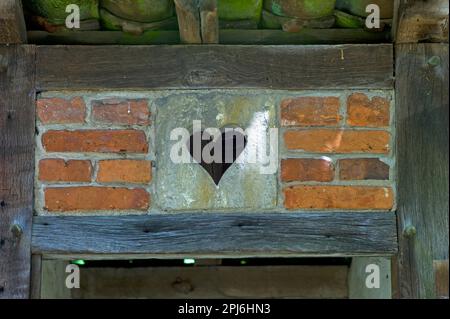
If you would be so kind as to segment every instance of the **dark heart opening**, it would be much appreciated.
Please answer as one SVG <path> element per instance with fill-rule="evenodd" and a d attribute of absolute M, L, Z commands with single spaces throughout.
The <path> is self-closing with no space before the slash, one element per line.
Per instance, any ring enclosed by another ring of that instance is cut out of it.
<path fill-rule="evenodd" d="M 210 175 L 216 185 L 218 185 L 222 177 L 225 173 L 233 164 L 245 148 L 247 144 L 247 137 L 238 131 L 226 131 L 222 129 L 220 138 L 213 142 L 215 137 L 203 131 L 196 132 L 190 136 L 187 146 L 192 157 L 197 163 L 201 165 L 206 172 Z M 208 147 L 206 152 L 210 154 L 212 158 L 209 159 L 202 157 L 205 147 Z M 193 143 L 195 139 L 198 144 Z M 193 149 L 197 146 L 197 150 Z"/>

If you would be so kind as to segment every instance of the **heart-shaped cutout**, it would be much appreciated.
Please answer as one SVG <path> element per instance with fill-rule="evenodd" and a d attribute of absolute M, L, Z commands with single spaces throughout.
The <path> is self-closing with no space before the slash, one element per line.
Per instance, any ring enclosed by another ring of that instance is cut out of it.
<path fill-rule="evenodd" d="M 193 159 L 209 174 L 216 185 L 218 185 L 225 172 L 230 168 L 246 147 L 247 143 L 247 137 L 239 130 L 232 128 L 223 128 L 220 132 L 220 136 L 217 134 L 216 138 L 206 130 L 194 132 L 187 143 L 187 147 Z"/>

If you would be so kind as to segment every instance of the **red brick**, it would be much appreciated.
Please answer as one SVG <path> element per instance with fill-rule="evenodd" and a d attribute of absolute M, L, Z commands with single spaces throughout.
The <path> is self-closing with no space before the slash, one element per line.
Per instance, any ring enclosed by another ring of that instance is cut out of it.
<path fill-rule="evenodd" d="M 281 104 L 281 122 L 282 126 L 313 126 L 336 125 L 341 121 L 341 116 L 339 115 L 340 101 L 338 97 L 299 97 L 299 98 L 283 100 Z"/>
<path fill-rule="evenodd" d="M 86 110 L 84 99 L 80 97 L 76 97 L 72 99 L 52 98 L 37 99 L 37 110 L 38 116 L 40 120 L 43 124 L 58 124 L 81 123 L 85 122 Z"/>
<path fill-rule="evenodd" d="M 370 100 L 367 95 L 360 93 L 354 93 L 348 97 L 347 106 L 348 117 L 347 122 L 350 125 L 355 126 L 378 127 L 385 127 L 389 126 L 390 116 L 390 102 L 386 98 L 380 97 L 374 97 Z"/>
<path fill-rule="evenodd" d="M 111 100 L 93 101 L 92 116 L 95 121 L 105 123 L 131 125 L 148 125 L 150 122 L 149 118 L 150 114 L 147 100 L 143 99 L 135 100 L 125 100 L 109 99 Z"/>
<path fill-rule="evenodd" d="M 76 131 L 49 131 L 43 134 L 42 139 L 43 146 L 47 152 L 79 152 L 120 153 L 148 153 L 148 145 L 144 131 L 134 130 L 78 130 Z"/>
<path fill-rule="evenodd" d="M 44 159 L 39 162 L 39 180 L 43 181 L 52 182 L 91 182 L 91 165 L 90 161 L 86 160 L 70 160 L 66 161 L 62 159 Z"/>
<path fill-rule="evenodd" d="M 149 208 L 150 196 L 144 189 L 133 189 L 105 187 L 96 187 L 89 186 L 83 187 L 49 188 L 45 189 L 45 208 L 51 212 L 79 211 L 130 210 L 146 210 Z"/>
<path fill-rule="evenodd" d="M 285 200 L 284 204 L 287 209 L 337 209 L 360 210 L 388 210 L 393 208 L 393 193 L 391 188 L 385 187 L 353 186 L 310 186 L 300 185 L 285 188 L 284 191 Z"/>
<path fill-rule="evenodd" d="M 283 159 L 281 162 L 281 177 L 282 181 L 286 182 L 295 181 L 309 181 L 328 182 L 334 180 L 334 170 L 332 162 L 324 159 Z"/>
<path fill-rule="evenodd" d="M 390 134 L 386 131 L 344 130 L 320 129 L 312 129 L 310 130 L 294 130 L 285 132 L 284 137 L 286 147 L 290 150 L 301 150 L 309 152 L 328 153 L 389 153 Z"/>
<path fill-rule="evenodd" d="M 345 159 L 339 160 L 339 176 L 341 180 L 389 180 L 389 172 L 390 166 L 378 159 L 374 158 L 366 158 L 364 159 Z"/>
<path fill-rule="evenodd" d="M 97 176 L 97 181 L 106 183 L 109 182 L 118 182 L 141 183 L 147 183 L 151 181 L 151 162 L 143 160 L 103 160 L 99 162 L 99 170 Z"/>

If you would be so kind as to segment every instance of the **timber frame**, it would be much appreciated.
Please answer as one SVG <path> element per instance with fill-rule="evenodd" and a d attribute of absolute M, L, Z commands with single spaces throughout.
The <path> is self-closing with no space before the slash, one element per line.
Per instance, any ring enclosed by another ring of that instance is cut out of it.
<path fill-rule="evenodd" d="M 401 298 L 415 297 L 428 298 L 445 296 L 438 285 L 448 273 L 448 80 L 448 43 L 422 44 L 413 43 L 424 38 L 423 34 L 413 40 L 398 29 L 396 40 L 405 44 L 297 46 L 239 46 L 208 45 L 152 46 L 42 46 L 26 45 L 20 1 L 4 0 L 0 5 L 0 45 L 0 298 L 26 298 L 37 296 L 39 280 L 31 282 L 33 275 L 40 272 L 41 256 L 56 258 L 124 258 L 139 257 L 152 258 L 242 256 L 250 257 L 259 256 L 393 256 L 394 296 Z M 320 213 L 196 214 L 192 213 L 102 217 L 68 217 L 33 216 L 34 139 L 35 131 L 34 103 L 37 92 L 52 90 L 113 89 L 164 89 L 250 88 L 295 90 L 308 89 L 396 89 L 398 185 L 397 212 L 365 213 Z M 414 12 L 414 5 L 423 6 L 423 1 L 398 2 L 398 28 L 404 30 L 408 12 Z M 209 43 L 217 42 L 214 34 L 200 28 L 200 33 L 208 34 Z M 425 39 L 448 41 L 436 36 L 437 28 L 431 28 L 434 35 Z M 444 1 L 434 0 L 435 6 L 443 6 Z"/>

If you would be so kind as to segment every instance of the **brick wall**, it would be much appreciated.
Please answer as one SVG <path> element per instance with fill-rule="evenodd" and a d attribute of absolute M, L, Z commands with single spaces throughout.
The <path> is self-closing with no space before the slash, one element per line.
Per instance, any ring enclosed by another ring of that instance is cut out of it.
<path fill-rule="evenodd" d="M 283 137 L 285 149 L 281 163 L 281 178 L 284 200 L 284 206 L 288 209 L 304 209 L 373 210 L 391 210 L 394 206 L 393 168 L 394 162 L 392 157 L 393 141 L 392 97 L 388 94 L 378 93 L 349 92 L 345 94 L 320 97 L 301 97 L 284 99 L 281 103 L 281 124 L 284 129 Z"/>
<path fill-rule="evenodd" d="M 308 211 L 374 211 L 395 209 L 395 202 L 394 113 L 392 91 L 326 91 L 317 92 L 241 91 L 213 90 L 206 93 L 185 91 L 171 92 L 46 92 L 39 96 L 36 105 L 37 118 L 36 149 L 35 207 L 38 214 L 130 214 L 159 212 L 163 210 L 283 211 L 291 210 Z M 279 149 L 278 172 L 262 179 L 256 172 L 237 165 L 217 187 L 209 181 L 199 164 L 193 164 L 187 172 L 176 171 L 166 164 L 166 151 L 171 144 L 166 128 L 175 122 L 184 123 L 193 120 L 205 120 L 210 127 L 219 127 L 225 123 L 246 125 L 262 110 L 268 114 L 270 127 L 279 127 Z M 187 193 L 198 188 L 198 193 Z"/>
<path fill-rule="evenodd" d="M 152 166 L 153 160 L 151 146 L 152 117 L 148 99 L 144 98 L 139 99 L 117 98 L 112 97 L 95 99 L 80 95 L 67 97 L 60 94 L 56 96 L 40 97 L 37 101 L 38 126 L 36 175 L 36 209 L 42 213 L 84 212 L 88 213 L 117 212 L 147 212 L 151 205 Z"/>

